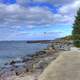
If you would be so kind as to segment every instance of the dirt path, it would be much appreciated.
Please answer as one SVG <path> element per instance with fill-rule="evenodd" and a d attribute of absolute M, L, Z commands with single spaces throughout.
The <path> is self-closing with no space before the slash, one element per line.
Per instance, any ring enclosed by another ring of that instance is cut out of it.
<path fill-rule="evenodd" d="M 43 73 L 39 78 L 39 80 L 80 80 L 80 50 L 76 48 L 72 48 L 71 51 L 64 52 L 54 61 L 47 67 Z"/>
<path fill-rule="evenodd" d="M 70 51 L 68 51 L 60 52 L 60 56 L 54 61 L 52 61 L 50 65 L 46 68 L 39 78 L 39 80 L 80 80 L 80 49 L 78 49 L 74 47 L 70 49 L 72 50 Z M 30 75 L 26 74 L 22 76 L 15 76 L 9 77 L 3 80 L 37 80 L 37 76 L 41 75 L 39 74 L 28 74 Z"/>

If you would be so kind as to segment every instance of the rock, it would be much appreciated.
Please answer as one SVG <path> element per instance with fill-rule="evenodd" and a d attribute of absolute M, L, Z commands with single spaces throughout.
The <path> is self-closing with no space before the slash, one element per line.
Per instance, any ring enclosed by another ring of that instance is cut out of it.
<path fill-rule="evenodd" d="M 16 63 L 13 59 L 10 63 L 10 65 L 14 65 Z"/>

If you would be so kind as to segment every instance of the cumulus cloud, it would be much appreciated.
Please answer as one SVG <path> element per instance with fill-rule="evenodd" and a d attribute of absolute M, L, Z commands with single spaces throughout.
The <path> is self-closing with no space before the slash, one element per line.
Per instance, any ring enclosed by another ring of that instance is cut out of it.
<path fill-rule="evenodd" d="M 76 0 L 71 3 L 64 5 L 61 7 L 59 7 L 58 12 L 58 13 L 63 15 L 66 16 L 65 20 L 66 18 L 69 22 L 70 19 L 71 24 L 74 22 L 75 18 L 77 12 L 80 7 L 80 0 Z"/>
<path fill-rule="evenodd" d="M 80 0 L 16 0 L 17 3 L 13 4 L 6 4 L 2 3 L 3 1 L 4 0 L 0 0 L 0 29 L 4 27 L 5 27 L 5 28 L 4 32 L 7 28 L 8 29 L 9 27 L 10 31 L 7 30 L 8 32 L 9 33 L 4 35 L 9 35 L 12 31 L 13 30 L 15 29 L 14 33 L 16 34 L 17 33 L 16 31 L 21 29 L 21 27 L 26 27 L 26 29 L 32 29 L 32 28 L 41 26 L 45 27 L 47 25 L 58 24 L 62 23 L 60 24 L 68 24 L 68 23 L 72 24 L 74 21 L 74 17 L 76 14 L 76 13 L 80 6 Z M 55 13 L 48 9 L 50 8 L 47 6 L 41 7 L 37 5 L 38 6 L 27 6 L 30 5 L 32 3 L 37 3 L 35 4 L 44 3 L 48 3 L 53 6 L 56 6 L 57 8 L 57 13 Z M 22 34 L 20 31 L 20 35 Z M 49 34 L 50 36 L 49 32 L 47 35 Z M 13 36 L 12 33 L 11 36 Z M 44 37 L 44 34 L 43 35 Z"/>
<path fill-rule="evenodd" d="M 73 15 L 74 16 L 75 15 L 77 10 L 79 9 L 80 5 L 80 0 L 75 0 L 73 3 L 64 5 L 62 7 L 61 6 L 59 10 L 61 14 Z"/>
<path fill-rule="evenodd" d="M 30 27 L 33 25 L 45 25 L 50 24 L 61 23 L 65 23 L 63 22 L 68 23 L 72 23 L 74 20 L 74 14 L 76 14 L 76 12 L 80 6 L 79 3 L 80 5 L 80 0 L 73 0 L 73 2 L 69 0 L 56 0 L 58 1 L 54 0 L 17 0 L 17 3 L 16 4 L 12 4 L 8 5 L 6 4 L 0 3 L 0 24 L 1 24 L 0 26 L 21 26 L 30 25 Z M 55 5 L 61 4 L 65 4 L 58 8 L 58 13 L 56 13 L 56 14 L 50 11 L 49 8 L 45 7 L 38 7 L 40 6 L 32 7 L 25 7 L 19 4 L 25 4 L 23 3 L 28 4 L 32 2 L 50 2 L 54 4 L 52 5 L 57 4 Z M 5 10 L 5 14 L 4 12 Z"/>
<path fill-rule="evenodd" d="M 64 16 L 60 14 L 54 14 L 53 12 L 49 11 L 49 9 L 45 7 L 26 7 L 26 8 L 17 4 L 13 4 L 9 5 L 3 4 L 1 2 L 0 7 L 0 23 L 1 25 L 0 26 L 20 26 L 31 25 L 29 26 L 34 25 L 44 25 L 57 23 L 68 22 L 69 20 L 67 16 Z M 5 10 L 5 14 L 4 12 Z"/>

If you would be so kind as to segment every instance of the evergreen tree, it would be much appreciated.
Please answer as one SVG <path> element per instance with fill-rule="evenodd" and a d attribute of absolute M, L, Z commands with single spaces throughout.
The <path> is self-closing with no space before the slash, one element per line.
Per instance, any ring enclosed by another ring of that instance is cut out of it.
<path fill-rule="evenodd" d="M 80 47 L 80 8 L 77 13 L 77 15 L 74 23 L 73 26 L 72 37 L 73 35 L 74 46 L 79 47 Z"/>

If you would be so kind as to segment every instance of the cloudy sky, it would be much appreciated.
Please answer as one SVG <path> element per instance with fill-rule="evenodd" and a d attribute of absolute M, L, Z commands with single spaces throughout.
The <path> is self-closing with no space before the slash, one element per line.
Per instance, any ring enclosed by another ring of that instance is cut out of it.
<path fill-rule="evenodd" d="M 74 16 L 76 16 L 76 13 L 80 6 L 80 0 L 0 0 L 0 40 L 34 40 L 39 39 L 37 40 L 44 39 L 53 39 L 58 37 L 67 36 L 65 35 L 70 35 L 72 30 L 72 25 L 74 21 Z"/>

